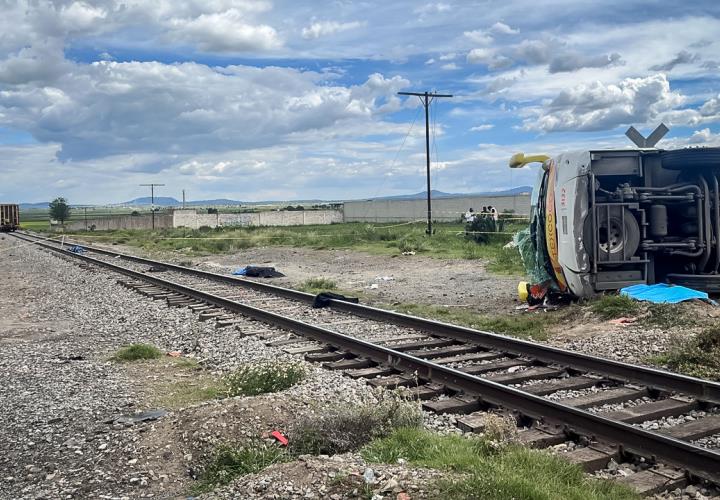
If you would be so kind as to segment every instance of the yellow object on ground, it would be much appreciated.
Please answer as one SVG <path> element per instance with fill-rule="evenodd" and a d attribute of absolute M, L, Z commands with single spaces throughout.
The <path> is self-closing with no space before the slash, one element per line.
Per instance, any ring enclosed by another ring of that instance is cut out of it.
<path fill-rule="evenodd" d="M 519 299 L 523 302 L 526 302 L 528 298 L 529 294 L 528 293 L 528 283 L 524 281 L 522 281 L 518 283 L 518 287 L 517 287 Z"/>

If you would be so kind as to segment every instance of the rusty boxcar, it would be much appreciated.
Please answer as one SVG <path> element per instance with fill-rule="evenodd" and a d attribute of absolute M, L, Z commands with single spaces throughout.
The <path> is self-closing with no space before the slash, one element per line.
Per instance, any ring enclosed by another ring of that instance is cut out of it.
<path fill-rule="evenodd" d="M 0 204 L 0 231 L 5 232 L 14 231 L 19 228 L 19 206 L 16 204 Z"/>

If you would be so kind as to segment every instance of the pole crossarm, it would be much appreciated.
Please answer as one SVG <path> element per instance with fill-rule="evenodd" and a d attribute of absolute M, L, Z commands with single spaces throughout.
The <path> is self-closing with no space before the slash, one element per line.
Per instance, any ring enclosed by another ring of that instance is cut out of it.
<path fill-rule="evenodd" d="M 431 196 L 430 156 L 429 125 L 429 106 L 434 98 L 450 98 L 454 96 L 450 94 L 441 94 L 425 91 L 427 92 L 398 92 L 398 95 L 415 96 L 419 97 L 424 107 L 425 112 L 426 138 L 426 162 L 427 184 L 427 234 L 432 236 L 432 219 Z"/>

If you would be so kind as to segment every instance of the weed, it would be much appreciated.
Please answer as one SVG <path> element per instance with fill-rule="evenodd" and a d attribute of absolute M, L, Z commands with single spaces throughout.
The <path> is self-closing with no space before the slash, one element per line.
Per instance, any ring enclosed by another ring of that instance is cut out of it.
<path fill-rule="evenodd" d="M 687 316 L 684 304 L 656 304 L 648 303 L 646 306 L 649 314 L 643 319 L 643 323 L 650 326 L 664 327 L 677 326 L 693 326 L 696 322 L 694 319 Z"/>
<path fill-rule="evenodd" d="M 678 341 L 666 354 L 647 359 L 652 363 L 666 366 L 672 370 L 692 376 L 707 379 L 720 381 L 720 327 L 712 327 L 704 330 L 689 340 Z"/>
<path fill-rule="evenodd" d="M 340 406 L 329 410 L 320 415 L 310 415 L 298 419 L 292 427 L 289 438 L 291 452 L 298 454 L 326 454 L 331 455 L 356 450 L 373 439 L 390 434 L 393 430 L 404 427 L 418 427 L 422 421 L 422 415 L 417 405 L 401 399 L 382 400 L 379 404 L 369 404 L 353 407 Z"/>
<path fill-rule="evenodd" d="M 239 446 L 224 444 L 217 447 L 210 459 L 199 474 L 198 481 L 192 489 L 194 494 L 208 492 L 220 486 L 228 484 L 237 477 L 258 472 L 273 464 L 289 460 L 286 452 L 278 447 L 253 443 Z"/>
<path fill-rule="evenodd" d="M 299 290 L 311 293 L 318 293 L 321 291 L 334 290 L 338 288 L 335 282 L 329 279 L 325 278 L 311 278 L 301 283 L 298 288 Z"/>
<path fill-rule="evenodd" d="M 366 461 L 396 463 L 400 457 L 416 465 L 455 472 L 463 475 L 451 475 L 436 482 L 434 488 L 440 491 L 442 498 L 453 499 L 479 498 L 487 499 L 536 498 L 536 499 L 581 498 L 589 500 L 614 499 L 639 499 L 637 495 L 627 487 L 607 481 L 588 479 L 578 466 L 542 451 L 530 449 L 512 444 L 498 447 L 483 439 L 450 435 L 443 436 L 420 429 L 403 428 L 396 431 L 387 437 L 373 441 L 360 451 Z"/>
<path fill-rule="evenodd" d="M 398 241 L 397 246 L 400 252 L 414 252 L 418 253 L 424 251 L 426 248 L 426 244 L 425 240 L 423 236 L 413 235 L 409 235 L 404 237 Z"/>
<path fill-rule="evenodd" d="M 593 313 L 602 319 L 608 320 L 621 317 L 637 315 L 640 312 L 641 308 L 638 302 L 626 296 L 618 295 L 603 295 L 591 303 L 591 309 Z"/>
<path fill-rule="evenodd" d="M 153 345 L 137 343 L 122 347 L 116 352 L 112 359 L 116 361 L 128 362 L 142 360 L 156 359 L 162 356 L 161 351 Z"/>
<path fill-rule="evenodd" d="M 305 378 L 307 371 L 301 363 L 260 362 L 246 365 L 223 378 L 225 384 L 228 397 L 241 396 L 250 396 L 281 391 L 293 386 Z"/>
<path fill-rule="evenodd" d="M 556 316 L 545 314 L 487 315 L 478 313 L 464 308 L 450 308 L 438 306 L 411 304 L 402 304 L 391 307 L 400 312 L 477 329 L 515 336 L 522 338 L 531 338 L 537 340 L 545 340 L 548 336 L 547 328 L 556 321 Z"/>

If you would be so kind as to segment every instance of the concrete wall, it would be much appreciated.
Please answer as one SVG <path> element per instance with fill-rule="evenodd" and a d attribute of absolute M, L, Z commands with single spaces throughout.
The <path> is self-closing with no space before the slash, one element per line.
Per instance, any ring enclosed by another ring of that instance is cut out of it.
<path fill-rule="evenodd" d="M 66 224 L 66 228 L 70 230 L 80 230 L 91 229 L 94 225 L 96 230 L 141 229 L 152 229 L 152 215 L 133 216 L 127 215 L 125 216 L 96 218 L 87 220 L 87 226 L 84 219 L 80 219 Z M 173 227 L 173 215 L 155 214 L 155 227 L 156 229 Z"/>
<path fill-rule="evenodd" d="M 338 210 L 298 211 L 270 211 L 254 213 L 230 214 L 198 214 L 193 208 L 184 210 L 174 210 L 173 215 L 173 227 L 184 227 L 195 229 L 205 226 L 211 227 L 252 226 L 282 226 L 328 224 L 343 222 L 343 212 Z"/>
<path fill-rule="evenodd" d="M 400 222 L 427 219 L 427 200 L 384 200 L 362 201 L 349 201 L 344 203 L 344 222 Z M 530 206 L 530 194 L 512 196 L 475 196 L 452 198 L 440 198 L 432 200 L 432 206 L 433 220 L 450 222 L 458 220 L 463 213 L 472 208 L 476 211 L 481 211 L 483 206 L 493 206 L 500 212 L 507 210 L 512 210 L 519 215 L 529 214 Z"/>

